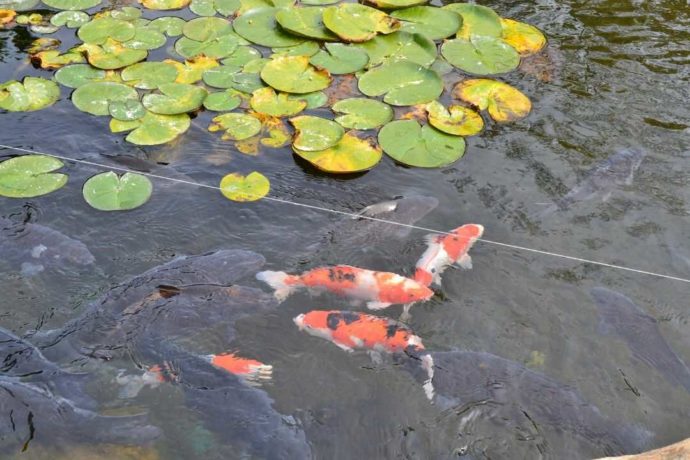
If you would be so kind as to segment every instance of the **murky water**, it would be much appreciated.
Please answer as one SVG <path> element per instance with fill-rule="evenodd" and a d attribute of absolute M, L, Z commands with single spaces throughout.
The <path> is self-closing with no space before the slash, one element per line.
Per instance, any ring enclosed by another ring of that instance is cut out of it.
<path fill-rule="evenodd" d="M 419 194 L 437 197 L 439 206 L 417 224 L 447 230 L 470 221 L 484 224 L 486 238 L 690 278 L 690 108 L 690 7 L 686 1 L 487 1 L 503 16 L 530 22 L 545 31 L 550 41 L 545 53 L 504 78 L 531 97 L 534 107 L 528 119 L 509 125 L 491 124 L 482 135 L 468 139 L 467 155 L 451 167 L 433 170 L 400 168 L 387 158 L 369 173 L 347 178 L 326 177 L 294 159 L 288 149 L 266 149 L 257 156 L 244 156 L 205 130 L 212 115 L 203 112 L 176 143 L 146 149 L 126 144 L 121 136 L 109 134 L 107 117 L 96 117 L 74 110 L 63 87 L 63 99 L 50 109 L 26 114 L 0 114 L 0 143 L 115 165 L 125 157 L 150 161 L 152 173 L 185 176 L 213 186 L 226 172 L 259 170 L 271 179 L 273 196 L 348 212 L 391 197 Z M 650 433 L 648 448 L 665 445 L 689 436 L 690 395 L 648 364 L 636 359 L 620 336 L 600 333 L 598 310 L 588 291 L 600 285 L 625 294 L 657 322 L 660 333 L 679 357 L 690 363 L 688 286 L 681 283 L 480 244 L 473 249 L 474 269 L 448 271 L 435 298 L 414 308 L 410 325 L 430 349 L 484 351 L 516 362 L 574 389 L 614 425 L 626 424 Z M 246 205 L 230 202 L 212 190 L 156 180 L 153 198 L 145 207 L 126 213 L 98 213 L 82 201 L 80 186 L 96 169 L 74 164 L 65 167 L 71 181 L 58 192 L 32 201 L 0 199 L 0 215 L 48 226 L 85 243 L 96 258 L 95 268 L 66 265 L 26 278 L 8 257 L 0 259 L 0 325 L 19 334 L 59 327 L 117 284 L 177 256 L 226 249 L 250 249 L 266 256 L 266 269 L 293 271 L 342 262 L 409 275 L 424 245 L 420 231 L 401 239 L 389 238 L 372 247 L 343 230 L 342 216 L 266 201 Z M 234 349 L 274 366 L 273 382 L 263 385 L 280 414 L 291 415 L 304 428 L 315 458 L 592 458 L 609 453 L 606 447 L 554 424 L 534 423 L 524 399 L 506 397 L 445 409 L 429 404 L 418 382 L 395 361 L 374 362 L 366 353 L 347 354 L 327 342 L 299 332 L 292 322 L 295 315 L 316 308 L 348 308 L 340 298 L 296 294 L 276 309 L 240 320 L 234 342 L 226 343 L 210 330 L 187 340 L 193 351 L 211 353 Z M 117 370 L 134 373 L 138 364 L 128 358 L 100 362 L 89 390 L 105 412 L 149 412 L 149 421 L 164 432 L 153 448 L 164 458 L 238 458 L 237 451 L 225 443 L 231 436 L 213 435 L 189 407 L 179 386 L 167 385 L 143 389 L 135 399 L 118 398 Z M 534 217 L 578 183 L 587 170 L 622 147 L 638 147 L 648 152 L 631 184 L 617 183 L 607 201 L 596 197 L 539 219 Z M 32 38 L 20 28 L 0 32 L 0 81 L 45 73 L 25 64 L 25 50 Z M 566 408 L 546 390 L 539 399 L 555 413 Z M 42 458 L 41 446 L 29 444 L 28 456 Z M 268 290 L 250 276 L 239 284 Z M 532 389 L 528 379 L 505 386 Z M 64 44 L 75 40 L 71 32 L 59 33 Z M 143 452 L 126 451 L 128 455 L 145 459 Z M 635 452 L 633 441 L 622 450 Z M 385 314 L 400 315 L 399 306 Z"/>

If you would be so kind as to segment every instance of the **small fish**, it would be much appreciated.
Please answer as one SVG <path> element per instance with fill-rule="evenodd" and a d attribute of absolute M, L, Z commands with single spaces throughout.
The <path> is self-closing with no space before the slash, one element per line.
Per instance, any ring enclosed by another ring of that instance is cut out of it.
<path fill-rule="evenodd" d="M 275 290 L 275 298 L 282 301 L 298 288 L 308 288 L 314 290 L 324 290 L 353 299 L 366 301 L 369 309 L 376 310 L 383 309 L 393 304 L 404 304 L 406 312 L 412 304 L 418 301 L 425 301 L 432 297 L 434 291 L 412 279 L 403 277 L 394 273 L 373 271 L 346 265 L 316 268 L 301 275 L 290 275 L 284 272 L 268 271 L 261 272 L 256 275 L 257 279 L 266 283 Z"/>
<path fill-rule="evenodd" d="M 427 286 L 433 282 L 439 285 L 441 284 L 441 275 L 447 267 L 455 263 L 466 269 L 472 269 L 472 260 L 468 253 L 476 241 L 483 236 L 484 226 L 476 224 L 467 224 L 450 231 L 451 235 L 441 234 L 432 234 L 427 236 L 428 247 L 417 263 L 414 278 L 418 282 Z"/>
<path fill-rule="evenodd" d="M 424 350 L 422 340 L 405 325 L 399 322 L 386 318 L 350 311 L 329 311 L 315 310 L 305 314 L 301 314 L 294 318 L 294 322 L 300 329 L 314 336 L 321 337 L 332 342 L 343 350 L 350 352 L 356 349 L 362 349 L 385 352 L 416 352 Z"/>
<path fill-rule="evenodd" d="M 648 315 L 629 298 L 621 294 L 602 287 L 597 287 L 589 290 L 598 307 L 600 316 L 600 330 L 604 333 L 613 333 L 624 340 L 635 358 L 654 368 L 669 381 L 684 388 L 690 393 L 690 371 L 687 366 L 670 347 L 659 331 L 656 319 Z"/>
<path fill-rule="evenodd" d="M 253 359 L 245 358 L 238 356 L 234 353 L 223 353 L 221 354 L 213 354 L 205 356 L 210 363 L 216 367 L 224 370 L 242 378 L 249 382 L 258 382 L 262 380 L 270 380 L 272 377 L 272 366 Z"/>

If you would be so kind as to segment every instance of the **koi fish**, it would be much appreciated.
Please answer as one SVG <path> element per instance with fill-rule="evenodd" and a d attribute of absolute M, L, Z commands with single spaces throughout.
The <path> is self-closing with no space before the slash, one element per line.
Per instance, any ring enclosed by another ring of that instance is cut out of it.
<path fill-rule="evenodd" d="M 273 367 L 256 360 L 238 356 L 234 353 L 222 353 L 204 356 L 210 363 L 216 367 L 243 378 L 249 382 L 256 382 L 262 380 L 271 380 Z"/>
<path fill-rule="evenodd" d="M 427 286 L 433 282 L 440 285 L 441 281 L 441 275 L 450 264 L 457 263 L 461 268 L 472 269 L 472 260 L 468 252 L 475 242 L 483 235 L 484 226 L 476 224 L 466 224 L 453 230 L 447 235 L 437 235 L 433 234 L 427 236 L 428 247 L 417 263 L 414 278 L 417 282 Z"/>
<path fill-rule="evenodd" d="M 275 290 L 275 297 L 279 300 L 283 300 L 297 289 L 303 287 L 315 290 L 324 290 L 354 299 L 367 301 L 367 308 L 374 310 L 383 309 L 393 304 L 406 304 L 405 312 L 414 302 L 427 300 L 433 296 L 433 291 L 416 281 L 390 272 L 380 272 L 344 265 L 337 266 L 316 268 L 301 275 L 290 275 L 284 272 L 268 271 L 261 272 L 256 275 L 257 279 L 266 283 Z"/>
<path fill-rule="evenodd" d="M 304 314 L 300 314 L 293 320 L 300 329 L 314 336 L 321 337 L 332 342 L 343 350 L 351 352 L 355 349 L 366 349 L 375 351 L 396 352 L 413 352 L 425 350 L 421 338 L 413 333 L 408 327 L 401 323 L 390 319 L 351 311 L 334 311 L 315 310 Z"/>

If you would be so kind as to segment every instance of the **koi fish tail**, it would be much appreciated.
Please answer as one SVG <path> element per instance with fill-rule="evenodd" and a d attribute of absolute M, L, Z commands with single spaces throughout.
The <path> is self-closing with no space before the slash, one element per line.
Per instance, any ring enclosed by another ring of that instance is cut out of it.
<path fill-rule="evenodd" d="M 290 275 L 284 272 L 274 271 L 264 271 L 257 273 L 256 277 L 259 281 L 263 281 L 275 290 L 274 295 L 277 300 L 283 301 L 299 287 L 299 276 Z"/>

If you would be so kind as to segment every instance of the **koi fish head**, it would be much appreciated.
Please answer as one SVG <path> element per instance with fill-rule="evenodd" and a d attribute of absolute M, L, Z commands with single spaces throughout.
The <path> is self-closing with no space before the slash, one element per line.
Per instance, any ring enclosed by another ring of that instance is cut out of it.
<path fill-rule="evenodd" d="M 428 300 L 434 295 L 434 291 L 422 282 L 419 280 L 414 280 L 410 279 L 405 282 L 405 289 L 406 293 L 410 296 L 412 302 L 423 300 Z"/>
<path fill-rule="evenodd" d="M 455 229 L 450 232 L 453 236 L 444 239 L 444 248 L 449 255 L 454 259 L 456 259 L 468 251 L 475 242 L 483 235 L 484 227 L 478 224 L 466 224 Z"/>

